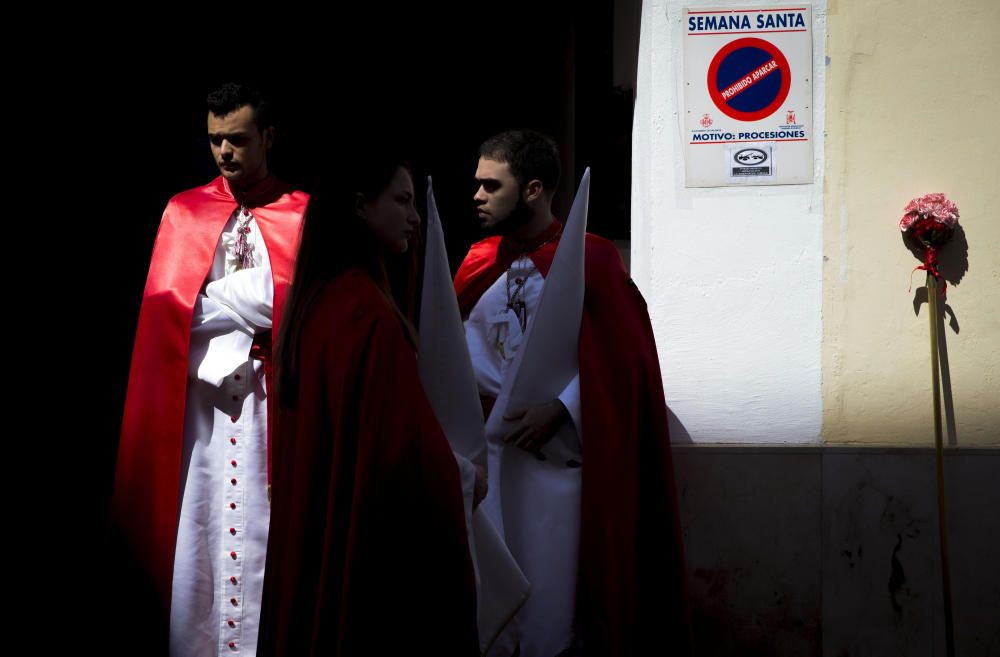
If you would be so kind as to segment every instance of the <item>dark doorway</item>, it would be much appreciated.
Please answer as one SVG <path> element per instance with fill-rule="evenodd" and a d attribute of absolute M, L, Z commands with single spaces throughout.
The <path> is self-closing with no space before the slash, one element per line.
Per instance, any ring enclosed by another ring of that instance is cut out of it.
<path fill-rule="evenodd" d="M 383 128 L 407 137 L 421 173 L 432 174 L 454 268 L 479 234 L 471 200 L 478 143 L 507 127 L 531 127 L 553 135 L 561 146 L 564 172 L 555 212 L 565 217 L 584 166 L 593 167 L 589 230 L 615 240 L 629 239 L 631 119 L 635 85 L 616 81 L 615 57 L 633 57 L 638 47 L 637 1 L 624 13 L 610 0 L 596 2 L 508 3 L 397 15 L 378 16 L 335 8 L 322 25 L 289 13 L 255 17 L 255 28 L 236 27 L 207 15 L 170 16 L 170 22 L 185 22 L 184 28 L 89 37 L 87 47 L 66 55 L 67 85 L 80 109 L 76 115 L 90 137 L 90 159 L 69 194 L 95 202 L 81 205 L 77 218 L 89 227 L 75 245 L 91 259 L 91 273 L 100 291 L 68 300 L 76 316 L 92 318 L 78 338 L 92 358 L 92 383 L 74 402 L 97 440 L 70 451 L 84 476 L 85 513 L 79 519 L 85 559 L 100 548 L 110 493 L 133 336 L 152 245 L 164 204 L 176 192 L 210 181 L 217 174 L 208 152 L 203 101 L 208 90 L 228 78 L 252 81 L 268 90 L 279 106 L 282 124 L 272 169 L 295 186 L 308 190 L 326 161 L 338 157 L 338 144 L 354 130 Z M 622 32 L 622 15 L 631 23 Z"/>

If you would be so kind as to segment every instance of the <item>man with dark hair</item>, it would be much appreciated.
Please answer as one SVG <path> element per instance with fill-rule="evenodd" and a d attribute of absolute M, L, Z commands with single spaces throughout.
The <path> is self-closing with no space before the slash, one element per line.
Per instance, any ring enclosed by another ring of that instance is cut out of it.
<path fill-rule="evenodd" d="M 250 108 L 254 114 L 254 119 L 258 129 L 262 129 L 274 126 L 271 103 L 257 88 L 232 82 L 226 82 L 207 95 L 207 105 L 209 113 L 216 116 L 225 116 L 245 106 Z"/>
<path fill-rule="evenodd" d="M 667 654 L 687 654 L 690 650 L 682 582 L 682 554 L 664 400 L 655 345 L 644 300 L 628 276 L 613 243 L 588 233 L 585 239 L 585 296 L 578 341 L 578 372 L 558 397 L 532 407 L 506 409 L 507 433 L 488 436 L 490 488 L 483 505 L 534 589 L 495 654 L 546 657 L 577 655 L 635 655 L 653 645 L 671 647 Z M 529 130 L 512 130 L 488 139 L 481 147 L 474 198 L 482 226 L 500 234 L 473 245 L 454 279 L 485 413 L 489 415 L 535 313 L 563 229 L 550 210 L 560 173 L 557 147 L 550 138 Z"/>
<path fill-rule="evenodd" d="M 506 163 L 515 179 L 521 185 L 533 178 L 540 179 L 544 189 L 551 194 L 557 189 L 561 173 L 557 146 L 552 138 L 538 132 L 527 130 L 510 130 L 491 137 L 480 146 L 479 156 L 498 163 Z"/>
<path fill-rule="evenodd" d="M 137 652 L 177 655 L 255 654 L 269 517 L 268 420 L 271 331 L 278 323 L 296 252 L 300 223 L 308 197 L 271 176 L 266 158 L 276 135 L 267 102 L 255 88 L 228 83 L 209 94 L 207 124 L 211 151 L 221 175 L 210 183 L 175 195 L 166 206 L 155 243 L 135 339 L 112 501 L 111 556 L 122 591 L 116 593 L 132 635 L 140 627 L 143 640 Z"/>

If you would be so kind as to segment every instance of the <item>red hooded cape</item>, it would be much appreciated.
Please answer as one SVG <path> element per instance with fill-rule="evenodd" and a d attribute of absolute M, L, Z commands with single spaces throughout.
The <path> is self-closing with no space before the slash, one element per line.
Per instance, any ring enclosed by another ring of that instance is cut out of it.
<path fill-rule="evenodd" d="M 272 506 L 258 654 L 295 657 L 422 654 L 477 657 L 475 582 L 467 539 L 458 465 L 419 382 L 415 355 L 385 297 L 368 275 L 353 269 L 333 279 L 313 303 L 301 329 L 298 400 L 292 409 L 275 404 Z"/>
<path fill-rule="evenodd" d="M 625 656 L 647 654 L 652 645 L 658 654 L 685 655 L 691 652 L 689 626 L 684 594 L 683 557 L 666 410 L 655 343 L 644 299 L 625 271 L 614 244 L 589 232 L 586 236 L 584 306 L 579 338 L 582 439 L 584 453 L 577 609 L 584 654 Z M 455 285 L 462 316 L 466 318 L 480 297 L 520 254 L 527 252 L 543 277 L 548 274 L 557 246 L 561 226 L 557 222 L 530 243 L 520 243 L 509 237 L 492 237 L 473 245 L 456 274 Z"/>
<path fill-rule="evenodd" d="M 143 650 L 165 653 L 179 503 L 179 488 L 191 322 L 196 298 L 212 265 L 222 230 L 239 204 L 221 175 L 209 184 L 174 195 L 164 211 L 153 250 L 135 338 L 112 497 L 108 552 L 117 585 L 114 604 L 142 621 Z M 273 278 L 274 292 L 272 325 L 277 328 L 292 272 L 307 194 L 296 191 L 270 176 L 240 197 L 251 210 L 266 243 Z M 270 386 L 270 364 L 264 371 Z"/>

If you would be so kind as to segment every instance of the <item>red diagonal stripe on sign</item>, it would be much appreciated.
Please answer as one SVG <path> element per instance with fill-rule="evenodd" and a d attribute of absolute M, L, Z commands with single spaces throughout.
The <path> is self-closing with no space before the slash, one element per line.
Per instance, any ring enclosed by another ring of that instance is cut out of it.
<path fill-rule="evenodd" d="M 738 80 L 725 89 L 721 91 L 721 95 L 724 99 L 728 100 L 742 93 L 771 74 L 779 70 L 779 66 L 773 57 L 770 61 L 764 64 L 751 73 Z"/>

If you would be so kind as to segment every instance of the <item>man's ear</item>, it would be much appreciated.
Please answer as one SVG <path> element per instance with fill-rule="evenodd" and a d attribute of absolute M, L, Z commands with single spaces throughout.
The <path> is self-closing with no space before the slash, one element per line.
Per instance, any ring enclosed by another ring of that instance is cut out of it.
<path fill-rule="evenodd" d="M 273 126 L 269 126 L 269 127 L 263 130 L 262 132 L 265 148 L 269 149 L 273 146 L 274 142 L 275 134 L 275 130 Z"/>
<path fill-rule="evenodd" d="M 532 179 L 524 187 L 522 194 L 524 201 L 529 203 L 535 201 L 540 198 L 544 191 L 544 187 L 541 181 L 537 179 Z"/>

